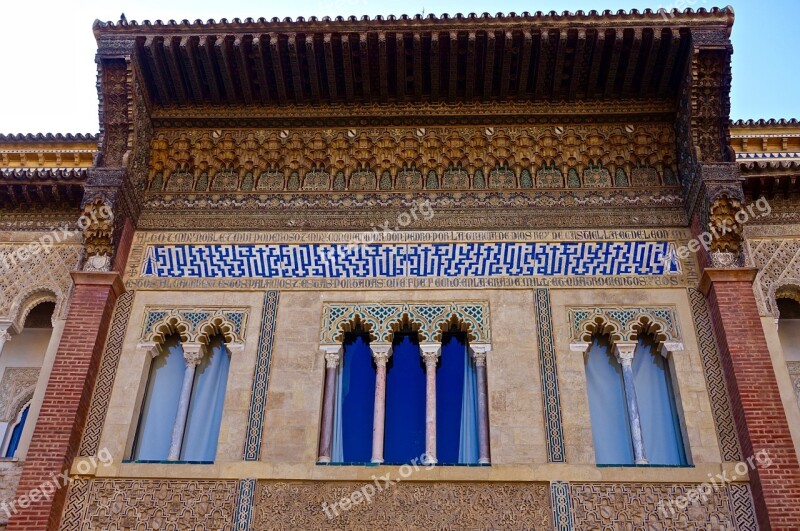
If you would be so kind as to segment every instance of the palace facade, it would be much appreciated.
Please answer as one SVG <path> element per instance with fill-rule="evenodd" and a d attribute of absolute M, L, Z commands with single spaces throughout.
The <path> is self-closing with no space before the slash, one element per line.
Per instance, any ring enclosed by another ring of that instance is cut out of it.
<path fill-rule="evenodd" d="M 9 530 L 204 529 L 715 529 L 800 529 L 800 125 L 795 120 L 730 122 L 732 9 L 691 11 L 366 18 L 96 23 L 100 135 L 0 135 L 0 520 Z"/>

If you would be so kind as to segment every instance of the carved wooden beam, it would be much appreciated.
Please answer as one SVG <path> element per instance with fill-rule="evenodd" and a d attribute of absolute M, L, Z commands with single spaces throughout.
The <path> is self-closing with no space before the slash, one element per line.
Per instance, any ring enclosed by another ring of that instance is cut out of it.
<path fill-rule="evenodd" d="M 484 67 L 483 99 L 488 100 L 492 98 L 494 71 L 496 36 L 493 30 L 486 31 L 486 47 Z"/>
<path fill-rule="evenodd" d="M 372 96 L 371 93 L 371 75 L 369 51 L 369 36 L 366 32 L 359 35 L 359 63 L 361 71 L 361 79 L 363 96 L 366 101 L 370 101 Z"/>
<path fill-rule="evenodd" d="M 417 101 L 421 100 L 423 86 L 422 65 L 422 38 L 420 32 L 414 32 L 412 42 L 413 65 L 414 75 L 414 95 Z"/>
<path fill-rule="evenodd" d="M 239 72 L 239 78 L 242 96 L 246 105 L 252 105 L 253 101 L 252 84 L 250 75 L 251 71 L 249 64 L 248 51 L 249 46 L 246 37 L 238 36 L 233 40 L 233 49 L 236 60 L 237 68 Z"/>
<path fill-rule="evenodd" d="M 290 33 L 287 40 L 290 68 L 296 103 L 303 103 L 305 98 L 304 98 L 299 59 L 298 54 L 296 34 Z"/>
<path fill-rule="evenodd" d="M 607 74 L 604 92 L 603 93 L 604 98 L 608 98 L 612 97 L 615 87 L 618 70 L 621 51 L 624 39 L 624 34 L 622 30 L 614 29 L 614 34 L 615 34 L 611 59 Z"/>
<path fill-rule="evenodd" d="M 226 95 L 227 103 L 232 104 L 237 103 L 237 95 L 232 75 L 233 69 L 231 58 L 231 43 L 229 38 L 225 37 L 221 37 L 216 40 L 214 45 L 214 49 L 222 80 Z"/>
<path fill-rule="evenodd" d="M 270 54 L 272 61 L 272 66 L 276 82 L 276 89 L 279 102 L 282 104 L 286 103 L 287 99 L 284 70 L 283 64 L 281 58 L 279 35 L 273 33 L 268 34 Z"/>
<path fill-rule="evenodd" d="M 564 65 L 565 61 L 566 47 L 568 34 L 568 30 L 555 30 L 557 36 L 556 40 L 557 48 L 554 52 L 555 56 L 555 63 L 553 71 L 552 90 L 552 100 L 557 101 L 561 94 L 561 87 L 563 78 L 566 73 Z"/>
<path fill-rule="evenodd" d="M 321 82 L 317 60 L 317 47 L 316 39 L 314 34 L 308 34 L 305 38 L 305 42 L 306 60 L 308 69 L 311 91 L 312 98 L 317 103 L 321 101 Z"/>
<path fill-rule="evenodd" d="M 606 32 L 603 30 L 597 30 L 597 35 L 593 49 L 592 59 L 586 94 L 586 98 L 592 98 L 599 92 L 598 85 L 599 76 L 603 53 L 606 45 Z"/>
<path fill-rule="evenodd" d="M 477 36 L 475 31 L 469 31 L 467 38 L 466 76 L 465 83 L 465 97 L 468 101 L 473 99 L 476 81 L 476 56 Z"/>
<path fill-rule="evenodd" d="M 328 91 L 331 102 L 336 102 L 338 99 L 338 92 L 334 59 L 333 42 L 333 38 L 331 33 L 325 33 L 323 36 L 323 49 L 324 53 L 327 78 Z"/>
<path fill-rule="evenodd" d="M 440 35 L 438 32 L 434 31 L 431 36 L 431 59 L 430 64 L 431 86 L 431 101 L 435 102 L 439 100 L 440 80 L 440 50 L 439 41 Z"/>
<path fill-rule="evenodd" d="M 405 54 L 404 35 L 400 32 L 395 33 L 395 62 L 396 84 L 396 98 L 398 102 L 404 102 L 406 86 L 406 73 Z"/>
<path fill-rule="evenodd" d="M 207 37 L 200 40 L 198 47 L 200 60 L 205 74 L 205 78 L 208 83 L 211 99 L 213 104 L 217 104 L 221 103 L 221 99 L 220 88 L 218 84 L 214 67 L 214 46 L 212 37 Z"/>
<path fill-rule="evenodd" d="M 164 76 L 165 72 L 160 55 L 157 50 L 156 41 L 161 39 L 157 37 L 148 36 L 144 43 L 144 51 L 146 64 L 151 73 L 153 82 L 155 86 L 158 99 L 162 105 L 169 105 L 171 101 L 168 88 L 165 82 Z"/>
<path fill-rule="evenodd" d="M 680 36 L 678 31 L 670 29 L 671 38 L 666 38 L 662 45 L 668 45 L 669 48 L 662 72 L 658 90 L 659 97 L 664 97 L 668 91 L 672 73 L 680 43 Z"/>
<path fill-rule="evenodd" d="M 450 32 L 449 37 L 450 46 L 449 61 L 448 95 L 451 100 L 455 100 L 457 93 L 457 75 L 458 53 L 458 32 Z"/>
<path fill-rule="evenodd" d="M 520 63 L 517 85 L 517 97 L 521 98 L 527 93 L 527 85 L 530 73 L 530 64 L 532 49 L 533 38 L 531 32 L 526 29 L 523 33 Z"/>
<path fill-rule="evenodd" d="M 204 99 L 202 78 L 197 51 L 197 45 L 198 39 L 195 37 L 182 37 L 179 46 L 183 61 L 186 66 L 186 71 L 189 78 L 189 85 L 193 102 L 198 105 L 203 103 Z"/>
<path fill-rule="evenodd" d="M 546 85 L 548 69 L 550 42 L 550 35 L 549 30 L 543 29 L 540 35 L 537 62 L 537 69 L 534 98 L 538 101 L 541 100 L 544 96 Z"/>
<path fill-rule="evenodd" d="M 347 102 L 353 102 L 354 98 L 354 87 L 353 52 L 350 43 L 350 33 L 341 34 L 342 59 L 344 79 L 345 97 Z"/>
<path fill-rule="evenodd" d="M 645 67 L 639 89 L 639 96 L 643 97 L 649 93 L 649 88 L 652 82 L 653 76 L 658 58 L 662 39 L 660 29 L 655 29 L 653 33 L 651 45 L 648 49 L 644 62 Z"/>
<path fill-rule="evenodd" d="M 573 64 L 568 95 L 568 101 L 574 101 L 576 97 L 579 81 L 583 78 L 586 61 L 585 52 L 587 36 L 585 28 L 577 31 L 577 39 L 575 43 L 575 49 L 573 59 Z"/>
<path fill-rule="evenodd" d="M 629 57 L 623 79 L 623 96 L 627 97 L 631 95 L 634 91 L 633 83 L 636 72 L 642 44 L 642 28 L 635 28 Z"/>
<path fill-rule="evenodd" d="M 513 46 L 513 33 L 510 31 L 505 31 L 504 46 L 502 57 L 502 64 L 500 80 L 499 97 L 501 101 L 505 101 L 508 91 L 510 83 L 511 65 L 514 57 Z"/>
<path fill-rule="evenodd" d="M 388 61 L 387 38 L 385 32 L 380 32 L 378 35 L 379 73 L 380 99 L 385 102 L 388 98 Z"/>
<path fill-rule="evenodd" d="M 254 36 L 252 43 L 252 49 L 254 61 L 254 65 L 256 76 L 258 81 L 259 95 L 262 104 L 270 103 L 271 97 L 267 73 L 269 68 L 268 63 L 269 47 L 264 36 Z"/>
<path fill-rule="evenodd" d="M 163 52 L 166 60 L 166 64 L 172 83 L 173 91 L 176 96 L 177 102 L 181 105 L 186 105 L 188 97 L 186 87 L 183 81 L 180 65 L 179 37 L 166 37 L 163 42 Z"/>

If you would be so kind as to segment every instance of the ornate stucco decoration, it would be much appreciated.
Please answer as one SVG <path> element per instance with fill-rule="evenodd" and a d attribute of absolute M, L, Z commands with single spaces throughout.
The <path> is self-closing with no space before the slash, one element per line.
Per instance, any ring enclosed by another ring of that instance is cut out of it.
<path fill-rule="evenodd" d="M 442 332 L 453 331 L 465 332 L 471 343 L 491 343 L 489 308 L 488 302 L 472 301 L 470 302 L 399 304 L 385 303 L 367 304 L 327 303 L 323 304 L 323 314 L 320 341 L 320 345 L 341 345 L 346 333 L 356 331 L 369 333 L 371 341 L 376 344 L 391 344 L 394 333 L 402 329 L 417 331 L 420 336 L 420 342 L 429 343 L 441 342 Z"/>
<path fill-rule="evenodd" d="M 111 260 L 114 250 L 113 243 L 114 215 L 109 205 L 101 199 L 98 198 L 84 207 L 83 214 L 79 222 L 83 229 L 86 254 L 83 269 L 87 271 L 111 271 Z"/>
<path fill-rule="evenodd" d="M 734 198 L 723 196 L 714 200 L 709 207 L 709 229 L 714 237 L 710 244 L 711 248 L 712 266 L 717 267 L 734 267 L 739 265 L 742 249 L 742 223 L 737 215 L 742 209 L 742 202 Z"/>
<path fill-rule="evenodd" d="M 146 308 L 139 340 L 142 343 L 162 343 L 168 335 L 175 333 L 179 334 L 182 342 L 191 343 L 207 344 L 212 337 L 217 334 L 223 334 L 226 344 L 242 344 L 246 338 L 246 327 L 249 309 L 245 308 L 184 308 Z"/>
<path fill-rule="evenodd" d="M 670 306 L 661 307 L 571 307 L 568 312 L 573 350 L 585 351 L 595 335 L 608 335 L 612 344 L 637 342 L 642 335 L 651 334 L 658 344 L 668 351 L 683 351 L 682 335 L 678 323 L 675 308 Z"/>
<path fill-rule="evenodd" d="M 764 316 L 772 316 L 776 319 L 781 318 L 776 303 L 776 298 L 789 298 L 800 301 L 800 238 L 784 237 L 772 237 L 770 238 L 747 238 L 745 244 L 748 263 L 759 270 L 753 287 L 760 314 Z"/>
<path fill-rule="evenodd" d="M 0 421 L 7 422 L 12 422 L 22 408 L 33 396 L 41 369 L 37 367 L 8 367 L 4 370 L 0 384 Z"/>

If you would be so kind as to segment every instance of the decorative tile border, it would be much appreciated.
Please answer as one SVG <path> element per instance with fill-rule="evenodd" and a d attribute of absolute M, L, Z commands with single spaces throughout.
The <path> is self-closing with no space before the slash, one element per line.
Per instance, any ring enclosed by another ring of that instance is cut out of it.
<path fill-rule="evenodd" d="M 723 461 L 728 462 L 737 462 L 742 460 L 742 454 L 734 422 L 726 381 L 723 372 L 718 346 L 713 332 L 711 320 L 706 300 L 703 294 L 695 288 L 688 288 L 688 294 L 694 323 L 697 335 L 702 365 L 711 404 L 712 412 Z"/>
<path fill-rule="evenodd" d="M 373 343 L 383 344 L 392 343 L 392 326 L 406 316 L 413 322 L 419 324 L 420 342 L 437 342 L 441 340 L 440 334 L 442 327 L 446 327 L 449 319 L 454 315 L 469 326 L 469 341 L 476 343 L 489 343 L 491 339 L 489 308 L 488 302 L 474 301 L 444 304 L 430 303 L 404 304 L 366 304 L 324 303 L 323 308 L 323 316 L 320 337 L 320 345 L 342 344 L 343 325 L 352 321 L 357 317 L 368 326 L 374 338 Z"/>
<path fill-rule="evenodd" d="M 268 291 L 265 295 L 262 314 L 261 331 L 258 348 L 256 365 L 254 373 L 248 422 L 244 450 L 244 461 L 259 461 L 263 429 L 263 425 L 269 378 L 269 373 L 279 300 L 279 291 Z"/>
<path fill-rule="evenodd" d="M 97 454 L 108 407 L 121 354 L 125 334 L 129 320 L 135 295 L 135 291 L 127 291 L 119 296 L 117 301 L 96 382 L 90 405 L 78 455 L 89 457 Z"/>
<path fill-rule="evenodd" d="M 173 278 L 348 279 L 377 278 L 476 278 L 546 276 L 652 276 L 677 275 L 683 272 L 674 245 L 666 241 L 532 242 L 458 243 L 418 243 L 414 244 L 368 243 L 357 241 L 353 244 L 218 244 L 152 245 L 147 248 L 140 273 L 142 277 Z"/>
<path fill-rule="evenodd" d="M 549 289 L 545 288 L 539 288 L 534 291 L 536 314 L 538 329 L 539 362 L 542 382 L 545 423 L 547 431 L 548 455 L 548 462 L 566 463 L 566 458 L 560 404 L 557 368 L 556 356 L 553 333 L 552 316 Z"/>
<path fill-rule="evenodd" d="M 249 531 L 251 527 L 251 519 L 253 511 L 254 499 L 256 488 L 256 479 L 246 478 L 240 480 L 238 484 L 238 490 L 235 515 L 234 520 L 233 531 Z"/>
<path fill-rule="evenodd" d="M 553 522 L 555 531 L 573 531 L 574 525 L 572 519 L 570 495 L 569 483 L 559 481 L 551 483 L 551 504 L 553 511 Z"/>
<path fill-rule="evenodd" d="M 613 329 L 611 333 L 613 341 L 637 341 L 638 328 L 641 323 L 654 323 L 659 325 L 659 341 L 676 342 L 682 342 L 681 334 L 674 307 L 572 307 L 567 310 L 572 333 L 571 341 L 576 342 L 590 342 L 595 324 L 599 320 Z"/>

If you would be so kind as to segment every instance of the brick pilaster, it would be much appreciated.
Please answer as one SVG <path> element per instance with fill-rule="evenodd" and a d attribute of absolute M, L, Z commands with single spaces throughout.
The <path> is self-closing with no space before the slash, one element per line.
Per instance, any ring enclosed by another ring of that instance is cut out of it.
<path fill-rule="evenodd" d="M 58 529 L 67 488 L 63 487 L 48 497 L 32 496 L 42 485 L 53 482 L 53 477 L 69 469 L 78 449 L 104 344 L 117 297 L 124 291 L 119 273 L 74 272 L 72 276 L 75 285 L 67 318 L 34 432 L 27 455 L 15 500 L 17 504 L 8 524 L 8 530 L 35 531 Z"/>
<path fill-rule="evenodd" d="M 737 430 L 745 459 L 760 451 L 767 451 L 772 462 L 770 467 L 758 467 L 750 472 L 750 482 L 754 497 L 759 524 L 762 530 L 800 530 L 800 469 L 763 330 L 752 286 L 757 270 L 740 268 L 732 269 L 709 269 L 705 270 L 700 288 L 707 297 L 715 333 L 720 344 L 724 372 L 728 385 Z"/>

